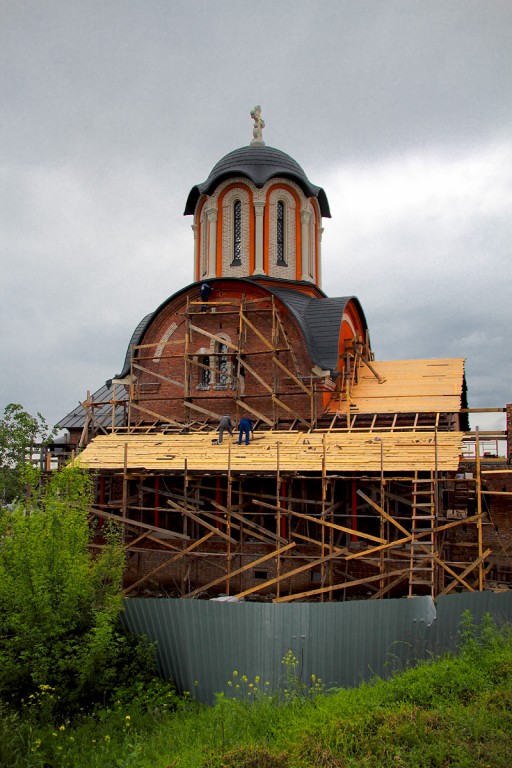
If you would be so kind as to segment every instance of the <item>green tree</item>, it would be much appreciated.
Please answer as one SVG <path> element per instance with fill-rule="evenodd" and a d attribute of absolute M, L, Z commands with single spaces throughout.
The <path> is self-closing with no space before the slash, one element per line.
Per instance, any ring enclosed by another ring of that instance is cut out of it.
<path fill-rule="evenodd" d="M 125 684 L 131 675 L 140 673 L 140 659 L 149 663 L 147 653 L 141 652 L 141 644 L 122 630 L 119 620 L 122 603 L 121 581 L 125 563 L 123 547 L 116 529 L 101 529 L 104 546 L 93 554 L 89 546 L 92 534 L 88 518 L 93 483 L 89 474 L 77 468 L 70 467 L 55 473 L 39 500 L 34 496 L 20 502 L 14 509 L 4 508 L 0 514 L 0 699 L 16 704 L 41 700 L 41 692 L 52 692 L 44 698 L 51 700 L 53 711 L 70 712 L 106 699 L 116 685 Z"/>
<path fill-rule="evenodd" d="M 0 503 L 7 503 L 24 496 L 26 486 L 36 482 L 38 473 L 33 469 L 31 460 L 35 445 L 48 442 L 55 435 L 55 430 L 50 429 L 44 417 L 39 413 L 33 418 L 20 404 L 10 403 L 5 407 L 3 416 L 0 420 Z"/>

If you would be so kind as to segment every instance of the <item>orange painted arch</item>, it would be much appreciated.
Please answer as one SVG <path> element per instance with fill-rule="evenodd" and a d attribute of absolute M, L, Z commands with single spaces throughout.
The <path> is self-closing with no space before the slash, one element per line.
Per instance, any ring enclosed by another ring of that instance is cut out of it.
<path fill-rule="evenodd" d="M 248 185 L 241 182 L 234 182 L 226 187 L 219 196 L 217 210 L 218 210 L 217 219 L 217 243 L 216 266 L 216 277 L 222 277 L 222 236 L 224 224 L 222 202 L 225 195 L 230 191 L 237 188 L 246 190 L 249 194 L 249 264 L 248 275 L 252 275 L 255 267 L 255 221 L 253 197 L 252 189 Z"/>

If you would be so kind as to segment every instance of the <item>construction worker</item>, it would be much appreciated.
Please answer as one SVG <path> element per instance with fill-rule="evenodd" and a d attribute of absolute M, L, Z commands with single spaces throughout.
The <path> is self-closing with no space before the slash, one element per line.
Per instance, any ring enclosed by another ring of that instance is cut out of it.
<path fill-rule="evenodd" d="M 243 438 L 245 434 L 245 441 L 246 445 L 249 445 L 250 439 L 250 433 L 254 434 L 253 422 L 248 418 L 243 418 L 239 423 L 239 434 L 238 445 L 242 444 Z"/>
<path fill-rule="evenodd" d="M 201 284 L 200 291 L 200 296 L 202 301 L 207 302 L 211 293 L 212 289 L 210 285 L 206 282 Z M 206 312 L 206 305 L 204 304 L 201 308 L 201 312 Z"/>
<path fill-rule="evenodd" d="M 221 444 L 223 440 L 223 436 L 224 430 L 228 431 L 230 436 L 233 437 L 233 427 L 230 416 L 228 414 L 224 414 L 219 421 L 219 433 L 218 444 Z"/>

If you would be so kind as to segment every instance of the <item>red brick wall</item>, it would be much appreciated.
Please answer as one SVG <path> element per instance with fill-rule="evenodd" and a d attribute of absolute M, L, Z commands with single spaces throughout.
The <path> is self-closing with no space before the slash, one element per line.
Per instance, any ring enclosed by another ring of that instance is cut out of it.
<path fill-rule="evenodd" d="M 134 390 L 134 402 L 164 418 L 182 421 L 207 418 L 199 413 L 184 406 L 183 401 L 186 395 L 197 405 L 216 413 L 228 412 L 233 417 L 237 416 L 235 403 L 237 392 L 228 381 L 227 388 L 220 388 L 218 379 L 210 382 L 209 389 L 201 389 L 201 368 L 191 362 L 185 367 L 184 356 L 187 346 L 187 293 L 182 293 L 163 308 L 144 335 L 143 344 L 138 350 L 138 363 L 150 372 L 133 369 L 137 376 L 137 384 Z M 239 305 L 241 300 L 247 300 L 246 316 L 266 339 L 272 340 L 273 324 L 272 303 L 265 290 L 245 283 L 238 285 L 215 283 L 215 288 L 210 301 L 204 304 L 206 311 L 201 313 L 201 305 L 189 308 L 199 313 L 189 316 L 190 323 L 216 335 L 226 335 L 234 346 L 238 347 L 240 330 Z M 311 413 L 310 399 L 291 378 L 272 361 L 273 353 L 250 327 L 244 325 L 242 342 L 243 358 L 289 407 L 309 421 Z M 312 364 L 301 331 L 281 306 L 280 315 L 286 330 L 288 341 L 280 334 L 275 346 L 282 350 L 275 356 L 295 375 L 308 377 Z M 243 399 L 248 405 L 272 419 L 276 416 L 286 421 L 295 418 L 284 409 L 274 406 L 271 395 L 257 378 L 245 369 Z M 198 359 L 207 355 L 212 342 L 210 338 L 192 329 L 188 338 L 188 353 Z M 155 421 L 150 414 L 133 409 L 131 418 L 137 421 Z M 228 348 L 228 364 L 236 374 L 235 350 Z M 191 301 L 199 301 L 196 286 L 188 294 Z M 155 359 L 158 344 L 164 338 L 168 338 L 168 343 L 158 351 L 159 359 Z M 291 351 L 286 350 L 288 343 L 293 347 L 298 372 Z M 166 381 L 154 376 L 154 372 L 173 381 Z M 250 299 L 267 299 L 252 305 Z M 321 413 L 321 394 L 316 399 Z M 210 366 L 214 358 L 210 353 Z"/>

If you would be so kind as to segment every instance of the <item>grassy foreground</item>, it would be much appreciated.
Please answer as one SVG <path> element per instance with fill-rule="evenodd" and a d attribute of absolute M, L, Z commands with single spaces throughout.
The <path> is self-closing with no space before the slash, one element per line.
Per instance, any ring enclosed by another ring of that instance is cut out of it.
<path fill-rule="evenodd" d="M 328 694 L 322 693 L 322 682 L 314 678 L 304 687 L 294 675 L 296 662 L 290 653 L 284 658 L 283 685 L 280 695 L 267 695 L 265 681 L 250 681 L 240 672 L 234 671 L 230 687 L 234 698 L 219 696 L 214 707 L 200 706 L 189 697 L 178 697 L 169 685 L 156 680 L 153 686 L 134 686 L 128 691 L 119 691 L 115 703 L 72 722 L 45 722 L 45 699 L 58 693 L 43 686 L 21 714 L 0 708 L 0 766 L 32 768 L 118 768 L 131 765 L 140 768 L 163 768 L 197 766 L 204 768 L 361 768 L 427 768 L 441 766 L 448 768 L 509 768 L 512 762 L 512 631 L 497 631 L 488 620 L 476 631 L 466 632 L 460 652 L 406 671 L 388 681 L 376 680 L 357 689 L 343 689 Z"/>

